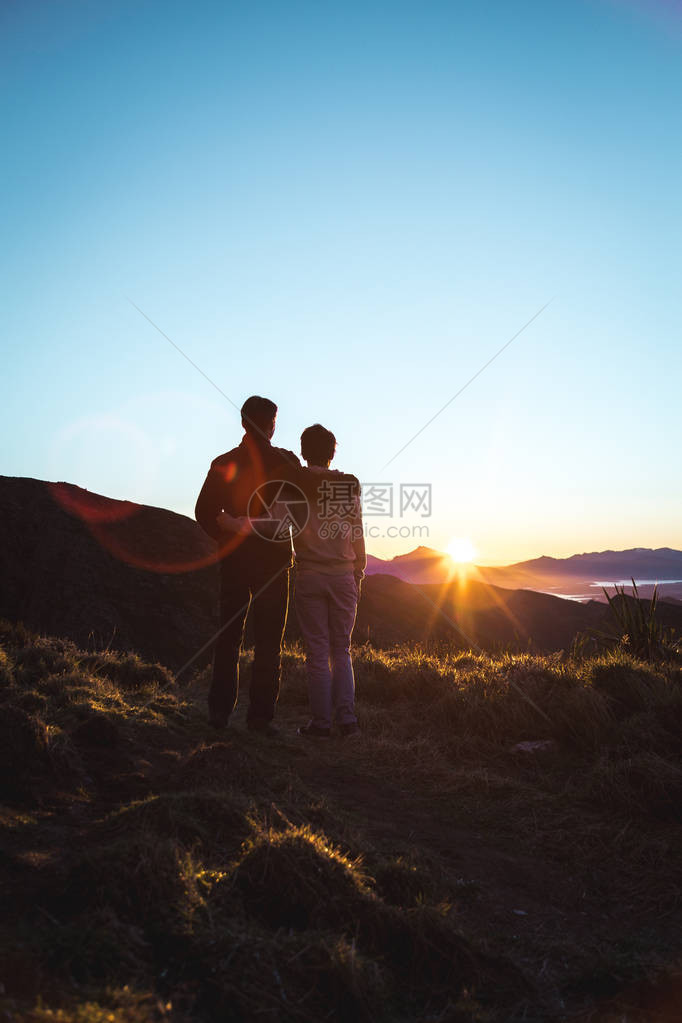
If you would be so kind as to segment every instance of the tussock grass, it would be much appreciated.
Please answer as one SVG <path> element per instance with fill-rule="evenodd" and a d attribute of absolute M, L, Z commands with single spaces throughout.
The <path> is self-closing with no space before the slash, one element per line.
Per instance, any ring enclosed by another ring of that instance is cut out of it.
<path fill-rule="evenodd" d="M 209 846 L 237 840 L 239 844 L 251 832 L 247 821 L 250 804 L 241 793 L 211 791 L 208 787 L 194 791 L 170 792 L 152 795 L 144 799 L 116 808 L 102 822 L 102 836 L 109 838 L 138 831 L 151 837 L 178 839 L 181 844 L 190 845 L 196 842 Z"/>
<path fill-rule="evenodd" d="M 154 687 L 168 688 L 172 686 L 174 677 L 171 671 L 162 665 L 145 663 L 136 653 L 114 653 L 107 651 L 84 656 L 78 661 L 79 669 L 95 673 L 98 677 L 108 679 L 118 688 L 123 691 Z"/>
<path fill-rule="evenodd" d="M 325 837 L 306 826 L 289 828 L 282 833 L 272 829 L 257 832 L 245 849 L 236 867 L 232 882 L 240 893 L 250 915 L 275 928 L 354 931 L 362 917 L 375 908 L 373 895 L 361 870 L 359 861 L 351 861 L 341 852 L 328 843 Z"/>
<path fill-rule="evenodd" d="M 273 942 L 272 933 L 253 925 L 238 929 L 234 924 L 225 928 L 219 939 L 208 946 L 197 946 L 200 958 L 190 965 L 192 979 L 198 981 L 199 993 L 194 1009 L 199 1019 L 248 1021 L 262 1018 L 310 1023 L 315 1020 L 334 1019 L 347 1023 L 388 1019 L 386 1001 L 387 981 L 381 964 L 362 955 L 354 944 L 328 933 L 279 933 Z M 209 977 L 202 965 L 208 955 L 216 963 Z"/>
<path fill-rule="evenodd" d="M 382 706 L 386 712 L 381 716 L 391 730 L 417 725 L 431 737 L 459 735 L 486 745 L 499 745 L 546 737 L 582 750 L 591 750 L 617 738 L 621 721 L 644 709 L 658 709 L 663 713 L 679 714 L 682 707 L 682 688 L 677 667 L 662 665 L 650 668 L 621 653 L 609 653 L 583 661 L 561 656 L 506 655 L 496 659 L 485 655 L 459 655 L 440 657 L 408 649 L 383 653 L 362 648 L 356 660 L 357 693 L 371 706 Z"/>
<path fill-rule="evenodd" d="M 0 859 L 0 890 L 8 910 L 0 926 L 4 957 L 0 1008 L 9 1020 L 135 1023 L 152 1019 L 219 1021 L 226 1019 L 440 1021 L 557 1019 L 589 1007 L 640 977 L 654 978 L 678 956 L 682 782 L 682 671 L 674 662 L 645 663 L 618 649 L 591 656 L 482 655 L 445 649 L 359 647 L 355 662 L 362 739 L 351 744 L 336 740 L 318 747 L 293 740 L 294 726 L 308 714 L 303 654 L 297 646 L 285 652 L 281 712 L 286 738 L 272 744 L 236 727 L 216 737 L 205 726 L 205 670 L 178 687 L 166 669 L 114 651 L 90 655 L 67 643 L 0 622 L 0 818 L 6 839 Z M 552 740 L 543 753 L 518 752 L 519 741 Z M 243 686 L 248 686 L 251 655 L 243 657 Z"/>

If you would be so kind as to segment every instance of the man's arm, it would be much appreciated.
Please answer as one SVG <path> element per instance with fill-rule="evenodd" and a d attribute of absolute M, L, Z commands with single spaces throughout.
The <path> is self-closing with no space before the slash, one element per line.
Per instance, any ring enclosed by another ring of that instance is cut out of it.
<path fill-rule="evenodd" d="M 195 512 L 196 520 L 205 532 L 216 541 L 220 541 L 224 534 L 217 523 L 217 516 L 223 512 L 224 488 L 219 467 L 213 463 L 210 469 L 196 503 Z"/>
<path fill-rule="evenodd" d="M 253 535 L 262 539 L 266 539 L 278 542 L 277 534 L 280 522 L 278 517 L 262 517 L 234 516 L 222 511 L 217 518 L 218 531 L 221 537 L 231 534 L 237 534 L 241 536 L 248 536 Z"/>

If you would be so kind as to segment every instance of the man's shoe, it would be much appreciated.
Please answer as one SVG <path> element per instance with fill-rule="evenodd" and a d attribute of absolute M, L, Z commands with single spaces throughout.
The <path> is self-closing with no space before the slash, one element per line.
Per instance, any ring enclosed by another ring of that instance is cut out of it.
<path fill-rule="evenodd" d="M 297 729 L 297 734 L 302 737 L 318 739 L 329 739 L 331 736 L 331 729 L 316 726 L 311 723 L 306 726 L 302 726 Z"/>
<path fill-rule="evenodd" d="M 247 726 L 248 730 L 272 738 L 281 736 L 281 729 L 272 722 L 248 721 Z"/>
<path fill-rule="evenodd" d="M 358 736 L 362 733 L 357 722 L 342 724 L 339 727 L 339 734 L 344 738 L 349 738 Z"/>
<path fill-rule="evenodd" d="M 222 717 L 215 715 L 211 715 L 209 718 L 209 723 L 212 728 L 218 731 L 223 731 L 228 727 L 229 717 Z"/>

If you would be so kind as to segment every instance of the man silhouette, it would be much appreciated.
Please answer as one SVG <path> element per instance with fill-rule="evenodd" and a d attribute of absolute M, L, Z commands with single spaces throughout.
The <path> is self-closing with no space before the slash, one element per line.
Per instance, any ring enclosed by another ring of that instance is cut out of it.
<path fill-rule="evenodd" d="M 268 399 L 253 395 L 247 399 L 241 409 L 244 436 L 239 446 L 216 458 L 212 463 L 196 504 L 195 516 L 204 531 L 219 543 L 221 584 L 220 601 L 220 621 L 222 629 L 216 641 L 212 681 L 208 698 L 210 724 L 219 729 L 225 728 L 237 702 L 239 683 L 239 659 L 247 615 L 251 607 L 254 624 L 254 656 L 247 722 L 249 730 L 271 735 L 278 734 L 272 723 L 280 685 L 282 639 L 287 617 L 289 588 L 289 570 L 292 564 L 292 542 L 274 542 L 253 532 L 243 535 L 223 530 L 220 516 L 256 516 L 267 504 L 267 499 L 259 500 L 270 481 L 293 480 L 301 464 L 293 452 L 271 445 L 278 407 Z"/>

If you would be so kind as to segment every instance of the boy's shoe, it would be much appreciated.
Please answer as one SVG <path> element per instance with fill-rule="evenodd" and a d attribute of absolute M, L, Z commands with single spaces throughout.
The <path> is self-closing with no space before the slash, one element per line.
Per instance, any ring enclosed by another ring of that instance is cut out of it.
<path fill-rule="evenodd" d="M 321 739 L 329 739 L 331 736 L 331 729 L 316 726 L 311 723 L 306 726 L 302 726 L 297 729 L 297 734 L 302 737 Z"/>
<path fill-rule="evenodd" d="M 344 738 L 349 738 L 359 736 L 361 732 L 358 722 L 352 722 L 354 723 L 341 724 L 338 729 L 340 736 Z"/>

